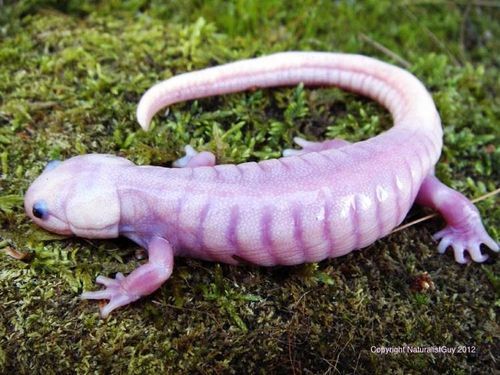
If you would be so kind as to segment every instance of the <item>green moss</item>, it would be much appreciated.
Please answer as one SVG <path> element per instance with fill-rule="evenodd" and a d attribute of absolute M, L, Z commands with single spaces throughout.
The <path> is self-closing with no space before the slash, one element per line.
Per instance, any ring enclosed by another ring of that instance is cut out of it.
<path fill-rule="evenodd" d="M 497 54 L 500 29 L 498 9 L 488 3 L 380 1 L 303 1 L 287 7 L 279 0 L 264 1 L 71 1 L 65 2 L 28 0 L 0 6 L 0 259 L 0 373 L 215 373 L 366 372 L 370 373 L 436 371 L 460 373 L 489 373 L 497 356 L 498 264 L 457 266 L 450 254 L 440 257 L 430 236 L 443 224 L 437 219 L 384 238 L 361 252 L 313 265 L 272 268 L 234 267 L 178 258 L 172 278 L 155 294 L 116 312 L 107 321 L 99 320 L 97 303 L 78 300 L 79 292 L 93 288 L 96 275 L 131 271 L 142 261 L 139 248 L 126 240 L 94 241 L 61 238 L 34 228 L 23 214 L 21 197 L 48 160 L 92 152 L 120 154 L 140 164 L 167 165 L 181 155 L 184 143 L 215 152 L 220 163 L 233 163 L 277 157 L 297 134 L 310 139 L 337 137 L 353 141 L 368 138 L 391 126 L 389 114 L 374 102 L 337 89 L 287 88 L 249 92 L 173 105 L 168 114 L 156 116 L 151 132 L 140 131 L 133 115 L 140 95 L 156 81 L 187 71 L 282 50 L 323 50 L 361 53 L 396 62 L 377 47 L 377 42 L 397 54 L 430 89 L 441 114 L 445 131 L 445 148 L 436 172 L 445 182 L 473 199 L 499 187 L 500 153 L 498 149 L 500 109 L 495 93 L 500 89 Z M 371 346 L 404 346 L 476 345 L 477 354 L 382 355 L 371 352 Z M 499 239 L 500 207 L 494 196 L 478 204 L 489 232 Z M 436 288 L 415 292 L 411 285 L 426 271 Z M 28 253 L 24 260 L 15 260 L 8 253 Z M 415 208 L 408 217 L 420 217 L 424 211 Z"/>

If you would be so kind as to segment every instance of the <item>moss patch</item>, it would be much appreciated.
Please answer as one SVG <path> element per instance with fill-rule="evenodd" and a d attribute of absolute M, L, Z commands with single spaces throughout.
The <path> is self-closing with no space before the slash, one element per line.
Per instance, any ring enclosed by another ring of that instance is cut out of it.
<path fill-rule="evenodd" d="M 279 1 L 143 1 L 29 1 L 0 5 L 0 301 L 0 372 L 9 373 L 193 373 L 232 373 L 413 372 L 429 369 L 456 373 L 489 372 L 498 356 L 498 264 L 457 266 L 451 255 L 439 256 L 430 235 L 443 225 L 438 219 L 386 237 L 360 252 L 317 264 L 274 268 L 235 267 L 179 258 L 171 278 L 157 293 L 115 313 L 106 321 L 99 319 L 96 303 L 78 300 L 80 291 L 93 288 L 96 275 L 130 271 L 139 265 L 138 246 L 126 241 L 87 241 L 79 239 L 61 239 L 35 228 L 25 217 L 21 203 L 24 192 L 48 160 L 92 152 L 119 154 L 141 164 L 167 165 L 181 155 L 183 144 L 214 151 L 220 162 L 231 163 L 277 157 L 296 134 L 312 139 L 339 137 L 354 141 L 370 137 L 391 125 L 390 116 L 377 104 L 341 90 L 293 88 L 255 91 L 173 105 L 168 114 L 156 116 L 151 132 L 142 132 L 133 117 L 139 96 L 153 83 L 182 72 L 283 50 L 319 50 L 363 53 L 394 63 L 394 58 L 381 51 L 377 42 L 401 57 L 431 91 L 442 116 L 446 142 L 437 171 L 440 178 L 473 199 L 499 186 L 498 124 L 500 119 L 498 55 L 500 30 L 499 9 L 488 2 L 467 2 L 305 1 L 286 7 Z M 475 354 L 375 354 L 371 346 L 405 346 L 476 346 Z M 494 197 L 478 204 L 489 233 L 499 239 L 500 207 Z M 428 276 L 435 288 L 417 287 Z M 424 212 L 415 208 L 409 218 L 420 217 Z"/>

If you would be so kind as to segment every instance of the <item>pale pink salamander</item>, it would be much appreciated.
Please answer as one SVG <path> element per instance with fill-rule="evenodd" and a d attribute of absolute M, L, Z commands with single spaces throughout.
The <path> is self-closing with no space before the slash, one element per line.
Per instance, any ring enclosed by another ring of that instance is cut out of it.
<path fill-rule="evenodd" d="M 142 128 L 147 129 L 153 115 L 164 106 L 187 100 L 257 88 L 295 85 L 336 86 L 368 96 L 388 108 L 394 118 L 394 127 L 376 137 L 353 144 L 338 139 L 317 143 L 296 139 L 302 150 L 287 150 L 284 158 L 233 165 L 215 165 L 215 156 L 207 152 L 199 153 L 186 146 L 186 156 L 175 163 L 182 168 L 138 166 L 123 158 L 97 154 L 77 156 L 61 163 L 50 163 L 25 194 L 25 210 L 35 223 L 52 232 L 89 238 L 112 238 L 121 235 L 129 238 L 148 250 L 149 261 L 126 276 L 118 273 L 115 279 L 99 276 L 96 281 L 105 286 L 104 290 L 83 293 L 82 299 L 106 299 L 110 302 L 100 310 L 105 318 L 112 310 L 155 292 L 172 274 L 174 256 L 187 256 L 233 264 L 243 261 L 262 266 L 291 265 L 337 257 L 367 246 L 386 235 L 402 221 L 414 202 L 431 207 L 442 214 L 448 225 L 434 236 L 440 240 L 438 248 L 441 254 L 451 245 L 457 262 L 466 263 L 465 251 L 475 262 L 482 262 L 488 257 L 480 252 L 481 242 L 498 252 L 499 246 L 485 231 L 477 209 L 466 197 L 442 184 L 432 173 L 442 148 L 442 130 L 438 113 L 430 95 L 420 81 L 403 69 L 360 55 L 308 52 L 287 52 L 238 62 L 180 75 L 159 83 L 146 92 L 138 105 L 137 116 Z"/>

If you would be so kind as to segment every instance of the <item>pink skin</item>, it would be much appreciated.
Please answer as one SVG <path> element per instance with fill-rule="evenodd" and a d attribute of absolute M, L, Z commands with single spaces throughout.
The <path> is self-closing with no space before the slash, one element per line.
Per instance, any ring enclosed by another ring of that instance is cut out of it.
<path fill-rule="evenodd" d="M 104 318 L 113 310 L 154 292 L 172 273 L 174 256 L 188 256 L 234 264 L 242 261 L 264 266 L 301 264 L 343 255 L 368 245 L 391 232 L 404 218 L 414 201 L 431 207 L 442 213 L 449 226 L 436 235 L 441 253 L 451 244 L 457 261 L 463 264 L 466 251 L 474 261 L 481 262 L 487 258 L 478 250 L 481 242 L 498 252 L 498 245 L 485 233 L 477 209 L 465 197 L 441 184 L 433 175 L 433 168 L 439 157 L 442 145 L 440 120 L 432 99 L 422 84 L 411 74 L 397 67 L 359 55 L 289 52 L 230 64 L 181 75 L 155 85 L 141 98 L 137 113 L 139 122 L 146 130 L 153 115 L 163 107 L 181 101 L 261 87 L 295 85 L 302 82 L 306 85 L 334 85 L 371 97 L 387 107 L 394 118 L 394 127 L 374 138 L 353 144 L 337 139 L 318 143 L 295 139 L 301 150 L 285 150 L 286 158 L 236 165 L 215 165 L 215 156 L 208 152 L 197 153 L 191 146 L 186 146 L 186 155 L 174 164 L 180 168 L 137 166 L 127 160 L 107 155 L 89 155 L 77 156 L 46 170 L 30 187 L 25 198 L 25 211 L 37 224 L 51 231 L 91 238 L 111 238 L 120 235 L 126 236 L 148 250 L 150 260 L 127 276 L 118 273 L 115 279 L 99 276 L 96 281 L 105 286 L 104 290 L 83 293 L 83 299 L 108 299 L 109 303 L 100 310 Z"/>

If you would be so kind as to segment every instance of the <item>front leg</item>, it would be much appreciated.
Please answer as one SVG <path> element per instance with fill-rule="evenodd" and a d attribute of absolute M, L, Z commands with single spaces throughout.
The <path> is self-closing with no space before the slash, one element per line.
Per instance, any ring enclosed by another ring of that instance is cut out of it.
<path fill-rule="evenodd" d="M 417 195 L 416 202 L 423 205 L 428 206 L 438 211 L 444 218 L 447 224 L 445 228 L 434 235 L 433 238 L 437 240 L 441 240 L 438 247 L 439 253 L 444 253 L 450 244 L 453 248 L 455 260 L 460 263 L 467 263 L 464 253 L 466 250 L 472 259 L 477 262 L 484 262 L 488 257 L 480 252 L 480 244 L 483 243 L 494 251 L 498 251 L 500 246 L 487 234 L 482 223 L 478 210 L 465 196 L 441 183 L 435 176 L 429 175 L 423 182 Z"/>
<path fill-rule="evenodd" d="M 96 282 L 105 286 L 104 290 L 81 293 L 81 299 L 108 299 L 109 303 L 102 307 L 100 312 L 102 317 L 106 318 L 113 309 L 126 305 L 154 292 L 168 279 L 172 272 L 173 266 L 173 250 L 170 244 L 164 239 L 159 237 L 155 237 L 148 243 L 148 249 L 149 261 L 136 269 L 125 277 L 122 273 L 117 273 L 115 279 L 102 276 L 97 277 Z"/>

